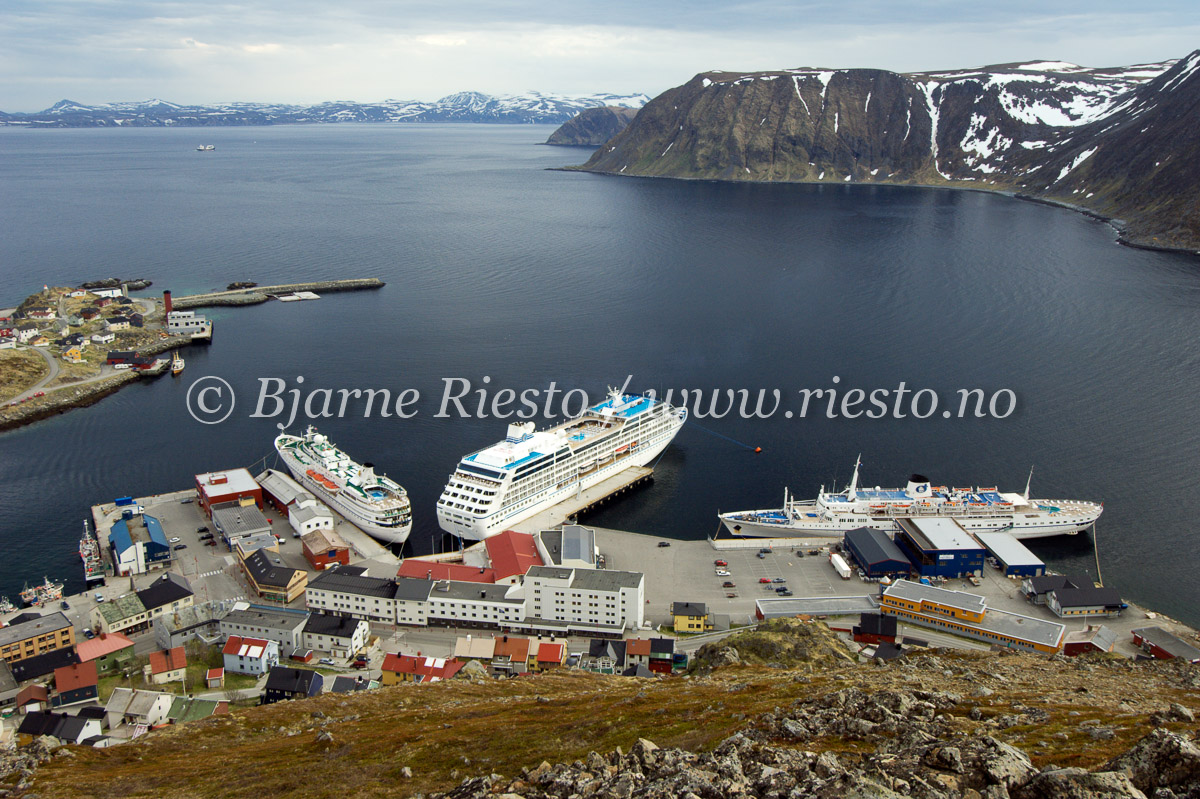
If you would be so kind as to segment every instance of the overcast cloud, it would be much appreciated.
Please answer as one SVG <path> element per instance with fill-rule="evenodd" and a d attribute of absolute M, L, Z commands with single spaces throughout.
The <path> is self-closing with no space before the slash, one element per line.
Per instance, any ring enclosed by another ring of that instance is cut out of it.
<path fill-rule="evenodd" d="M 797 2 L 762 0 L 747 2 L 520 2 L 516 0 L 467 0 L 460 2 L 261 0 L 254 2 L 155 2 L 151 0 L 5 0 L 0 6 L 0 110 L 39 111 L 64 98 L 86 103 L 159 98 L 175 102 L 262 101 L 313 103 L 328 100 L 434 99 L 464 89 L 504 95 L 532 89 L 568 94 L 644 92 L 652 96 L 708 69 L 753 70 L 803 66 L 877 67 L 901 71 L 920 71 L 1036 59 L 1063 60 L 1091 66 L 1114 66 L 1182 57 L 1200 45 L 1200 17 L 1193 2 L 1070 2 L 977 3 L 972 0 Z"/>

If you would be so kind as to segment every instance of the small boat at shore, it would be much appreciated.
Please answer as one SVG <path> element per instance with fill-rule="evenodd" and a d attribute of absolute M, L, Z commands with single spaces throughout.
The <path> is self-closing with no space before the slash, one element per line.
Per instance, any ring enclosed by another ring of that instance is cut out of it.
<path fill-rule="evenodd" d="M 0 596 L 0 614 L 6 614 L 16 610 L 16 606 L 5 596 Z"/>
<path fill-rule="evenodd" d="M 31 587 L 27 586 L 20 592 L 20 599 L 27 604 L 37 607 L 62 599 L 64 587 L 63 583 L 51 583 L 45 576 L 43 584 Z"/>
<path fill-rule="evenodd" d="M 179 374 L 185 369 L 185 360 L 175 351 L 171 361 L 171 372 L 174 376 Z"/>

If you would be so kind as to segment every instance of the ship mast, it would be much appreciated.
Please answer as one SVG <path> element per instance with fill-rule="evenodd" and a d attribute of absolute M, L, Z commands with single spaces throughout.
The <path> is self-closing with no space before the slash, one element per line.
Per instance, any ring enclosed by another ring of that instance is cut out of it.
<path fill-rule="evenodd" d="M 1031 467 L 1024 493 L 1024 499 L 1028 502 L 1030 498 L 1030 488 L 1034 466 Z"/>
<path fill-rule="evenodd" d="M 849 501 L 855 501 L 857 497 L 856 496 L 859 468 L 861 464 L 861 452 L 857 457 L 851 481 L 847 491 L 847 497 Z"/>

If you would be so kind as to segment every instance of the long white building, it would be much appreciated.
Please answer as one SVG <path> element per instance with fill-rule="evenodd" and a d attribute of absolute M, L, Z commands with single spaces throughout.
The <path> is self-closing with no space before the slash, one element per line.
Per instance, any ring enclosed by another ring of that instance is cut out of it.
<path fill-rule="evenodd" d="M 594 569 L 533 566 L 517 584 L 410 578 L 389 579 L 369 577 L 353 566 L 324 571 L 308 584 L 305 603 L 310 611 L 381 623 L 414 626 L 442 625 L 469 626 L 557 633 L 595 633 L 616 634 L 644 625 L 645 579 L 642 573 Z"/>

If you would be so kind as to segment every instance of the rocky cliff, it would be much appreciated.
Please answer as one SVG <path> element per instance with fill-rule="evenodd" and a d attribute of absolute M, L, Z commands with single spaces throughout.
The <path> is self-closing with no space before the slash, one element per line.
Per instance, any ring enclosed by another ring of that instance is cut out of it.
<path fill-rule="evenodd" d="M 803 69 L 749 73 L 705 73 L 647 103 L 627 129 L 602 146 L 581 169 L 620 174 L 730 180 L 916 184 L 998 189 L 1076 205 L 1123 221 L 1125 236 L 1134 242 L 1194 249 L 1200 247 L 1199 138 L 1190 127 L 1200 103 L 1200 50 L 1178 61 L 1097 70 L 1059 62 L 1008 64 L 969 70 L 906 74 L 870 69 Z"/>
<path fill-rule="evenodd" d="M 636 115 L 637 108 L 606 106 L 584 110 L 554 131 L 545 143 L 550 145 L 585 146 L 599 146 L 624 130 Z"/>

